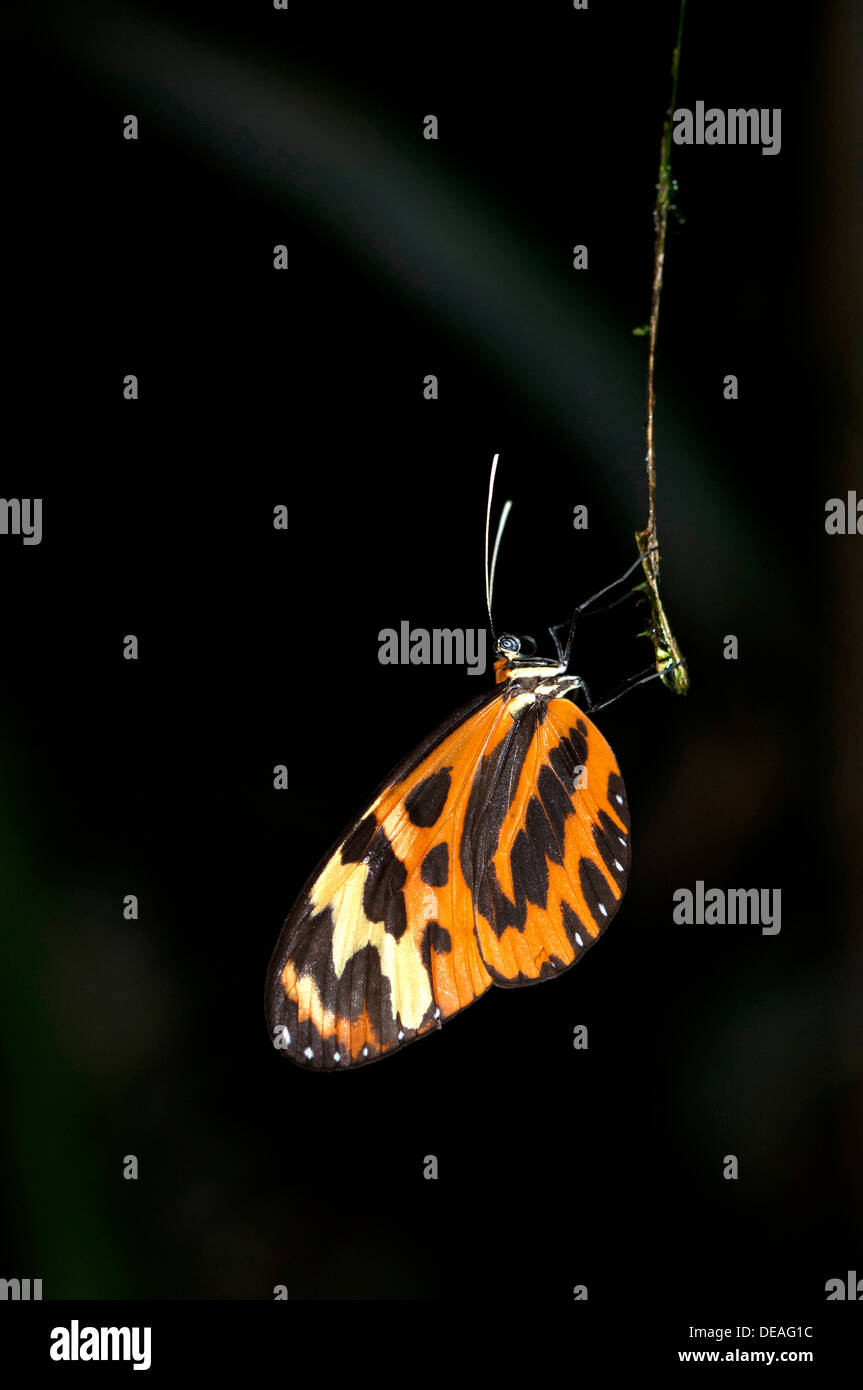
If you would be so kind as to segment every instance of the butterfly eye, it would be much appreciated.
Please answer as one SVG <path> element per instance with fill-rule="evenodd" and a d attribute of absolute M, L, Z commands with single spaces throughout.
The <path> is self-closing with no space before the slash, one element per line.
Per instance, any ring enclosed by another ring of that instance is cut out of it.
<path fill-rule="evenodd" d="M 521 644 L 518 638 L 509 634 L 503 634 L 498 641 L 498 650 L 507 654 L 518 654 L 521 649 Z"/>

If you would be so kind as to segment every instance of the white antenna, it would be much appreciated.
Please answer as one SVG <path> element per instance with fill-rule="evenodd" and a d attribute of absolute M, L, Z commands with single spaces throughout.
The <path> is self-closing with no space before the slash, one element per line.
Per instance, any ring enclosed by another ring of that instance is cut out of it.
<path fill-rule="evenodd" d="M 492 616 L 492 595 L 497 558 L 504 528 L 512 507 L 511 499 L 504 503 L 499 523 L 490 566 L 489 565 L 489 542 L 490 520 L 494 485 L 498 462 L 499 454 L 494 455 L 490 477 L 485 533 L 485 563 L 487 608 L 492 636 L 496 637 Z"/>

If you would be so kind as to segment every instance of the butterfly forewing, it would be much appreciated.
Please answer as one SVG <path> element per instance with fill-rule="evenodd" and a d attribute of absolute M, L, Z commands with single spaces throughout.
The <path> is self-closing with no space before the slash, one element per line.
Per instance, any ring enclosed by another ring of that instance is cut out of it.
<path fill-rule="evenodd" d="M 453 851 L 456 824 L 469 788 L 466 780 L 502 713 L 502 702 L 494 692 L 462 710 L 398 768 L 310 880 L 284 926 L 269 969 L 266 1010 L 275 1045 L 293 1060 L 329 1070 L 369 1062 L 439 1026 L 442 1021 L 470 1003 L 492 983 L 481 959 L 473 927 L 473 905 Z"/>

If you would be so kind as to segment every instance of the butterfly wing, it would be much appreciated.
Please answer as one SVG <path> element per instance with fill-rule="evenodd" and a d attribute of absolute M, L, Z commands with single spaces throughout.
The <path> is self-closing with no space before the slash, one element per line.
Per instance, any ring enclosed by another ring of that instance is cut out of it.
<path fill-rule="evenodd" d="M 624 786 L 612 749 L 594 724 L 568 699 L 537 700 L 522 716 L 505 757 L 491 748 L 476 771 L 463 832 L 464 855 L 472 860 L 466 873 L 474 885 L 477 937 L 484 965 L 497 985 L 513 987 L 545 979 L 570 967 L 598 938 L 619 907 L 630 866 L 629 819 Z"/>
<path fill-rule="evenodd" d="M 598 936 L 620 903 L 629 866 L 629 826 L 624 789 L 613 753 L 595 726 L 568 699 L 524 700 L 506 688 L 478 698 L 439 729 L 394 773 L 313 874 L 284 925 L 268 972 L 266 1006 L 273 1043 L 293 1060 L 318 1070 L 340 1069 L 369 1063 L 424 1035 L 473 1002 L 493 984 L 512 986 L 535 982 L 571 966 Z"/>
<path fill-rule="evenodd" d="M 294 1061 L 322 1070 L 342 1069 L 376 1060 L 431 1030 L 475 1000 L 493 981 L 481 958 L 474 928 L 473 904 L 458 853 L 459 835 L 474 769 L 511 723 L 502 692 L 494 691 L 470 703 L 431 736 L 394 773 L 313 874 L 284 925 L 267 975 L 266 1014 L 275 1046 Z"/>

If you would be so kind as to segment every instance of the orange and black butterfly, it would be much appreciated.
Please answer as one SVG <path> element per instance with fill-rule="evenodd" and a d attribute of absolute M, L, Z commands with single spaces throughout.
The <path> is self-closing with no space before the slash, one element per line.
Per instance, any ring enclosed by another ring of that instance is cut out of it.
<path fill-rule="evenodd" d="M 558 660 L 523 655 L 519 639 L 505 633 L 497 640 L 496 687 L 453 714 L 396 768 L 308 880 L 282 929 L 266 978 L 266 1015 L 274 1044 L 286 1057 L 315 1071 L 351 1069 L 382 1058 L 433 1031 L 495 985 L 510 988 L 548 980 L 573 966 L 601 935 L 621 904 L 630 865 L 630 828 L 624 786 L 614 754 L 600 731 L 568 697 L 585 684 L 567 671 L 576 618 L 563 649 L 553 629 Z M 489 612 L 497 547 L 489 570 L 486 522 L 486 581 Z"/>

